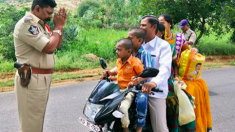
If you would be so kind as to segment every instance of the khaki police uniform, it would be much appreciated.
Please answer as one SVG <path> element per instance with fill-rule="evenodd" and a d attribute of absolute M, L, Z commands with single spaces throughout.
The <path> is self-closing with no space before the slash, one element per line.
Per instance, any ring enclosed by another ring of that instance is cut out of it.
<path fill-rule="evenodd" d="M 196 39 L 196 35 L 194 31 L 193 32 L 190 28 L 185 32 L 183 32 L 183 37 L 185 41 L 193 42 L 194 45 Z"/>
<path fill-rule="evenodd" d="M 50 40 L 50 34 L 44 24 L 44 22 L 30 12 L 26 12 L 25 16 L 20 20 L 18 22 L 15 27 L 14 34 L 14 38 L 15 54 L 18 62 L 22 64 L 29 64 L 32 68 L 32 73 L 30 82 L 27 87 L 22 87 L 20 83 L 20 78 L 17 71 L 15 77 L 15 88 L 18 106 L 18 112 L 19 116 L 20 128 L 21 132 L 42 132 L 45 113 L 47 103 L 49 95 L 50 86 L 51 84 L 52 74 L 55 62 L 54 59 L 54 54 L 47 54 L 42 52 L 43 49 L 47 44 Z"/>

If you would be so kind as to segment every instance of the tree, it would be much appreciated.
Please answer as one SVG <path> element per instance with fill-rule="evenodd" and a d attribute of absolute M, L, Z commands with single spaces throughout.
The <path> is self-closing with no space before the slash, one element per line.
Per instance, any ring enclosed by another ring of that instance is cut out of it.
<path fill-rule="evenodd" d="M 24 7 L 20 10 L 16 10 L 15 7 L 8 5 L 8 6 L 0 8 L 0 44 L 0 54 L 2 54 L 3 55 L 5 59 L 12 60 L 16 60 L 15 56 L 14 43 L 13 35 L 15 24 L 24 16 L 26 11 L 29 11 L 29 8 Z"/>
<path fill-rule="evenodd" d="M 140 7 L 141 3 L 139 0 L 100 0 L 96 1 L 92 0 L 86 0 L 88 1 L 83 1 L 78 7 L 78 11 L 77 16 L 81 18 L 80 21 L 80 25 L 87 28 L 92 27 L 106 28 L 123 29 L 129 29 L 133 27 L 140 25 L 138 21 L 140 17 L 139 13 L 140 9 L 135 7 Z"/>
<path fill-rule="evenodd" d="M 179 21 L 186 18 L 189 22 L 190 28 L 195 31 L 196 30 L 200 31 L 198 36 L 197 34 L 197 38 L 195 43 L 196 45 L 204 33 L 208 33 L 209 29 L 208 27 L 215 29 L 219 32 L 223 31 L 224 26 L 221 22 L 221 17 L 223 13 L 225 6 L 232 2 L 233 4 L 234 2 L 235 1 L 227 0 L 142 0 L 143 2 L 141 9 L 142 7 L 142 14 L 150 14 L 158 16 L 161 14 L 165 13 L 171 15 L 173 20 L 173 23 L 179 23 Z"/>
<path fill-rule="evenodd" d="M 233 29 L 233 33 L 231 37 L 232 42 L 235 42 L 235 7 L 234 9 L 235 5 L 235 0 L 232 1 L 231 0 L 229 4 L 228 2 L 224 8 L 224 10 L 222 14 L 222 15 L 224 18 L 226 25 L 228 25 Z"/>

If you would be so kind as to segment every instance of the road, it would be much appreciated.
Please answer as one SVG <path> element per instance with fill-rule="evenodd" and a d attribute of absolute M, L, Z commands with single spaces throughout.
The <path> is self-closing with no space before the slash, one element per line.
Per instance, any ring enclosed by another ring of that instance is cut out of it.
<path fill-rule="evenodd" d="M 44 127 L 44 132 L 90 132 L 87 128 L 79 124 L 77 120 L 79 116 L 83 116 L 82 113 L 85 100 L 88 96 L 97 83 L 97 81 L 92 81 L 90 82 L 86 82 L 69 85 L 53 87 L 50 92 L 50 96 L 47 107 L 45 120 Z M 209 89 L 211 106 L 212 117 L 213 123 L 213 132 L 230 132 L 235 131 L 235 113 L 234 115 L 235 108 L 235 104 L 232 103 L 235 102 L 235 67 L 230 67 L 228 68 L 221 68 L 203 71 L 203 77 L 207 83 Z M 0 93 L 0 132 L 18 132 L 19 130 L 18 126 L 19 126 L 18 120 L 16 99 L 14 92 L 8 92 L 4 93 Z"/>

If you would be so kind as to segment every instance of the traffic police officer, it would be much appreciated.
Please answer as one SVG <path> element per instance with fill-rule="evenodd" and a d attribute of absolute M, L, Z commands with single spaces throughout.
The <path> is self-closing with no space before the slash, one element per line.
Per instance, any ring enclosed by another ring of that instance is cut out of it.
<path fill-rule="evenodd" d="M 46 107 L 48 99 L 52 76 L 54 66 L 55 62 L 54 57 L 54 52 L 56 48 L 60 46 L 62 39 L 62 31 L 65 24 L 67 18 L 67 14 L 64 7 L 59 9 L 58 13 L 55 13 L 53 21 L 54 21 L 54 28 L 51 35 L 45 25 L 52 17 L 56 3 L 54 0 L 34 0 L 31 8 L 31 12 L 27 12 L 23 18 L 19 20 L 15 27 L 14 32 L 14 39 L 15 53 L 18 63 L 30 65 L 31 69 L 31 78 L 29 83 L 26 87 L 21 85 L 21 77 L 16 71 L 15 80 L 15 86 L 18 108 L 19 119 L 20 125 L 20 131 L 25 132 L 43 132 L 43 125 Z"/>

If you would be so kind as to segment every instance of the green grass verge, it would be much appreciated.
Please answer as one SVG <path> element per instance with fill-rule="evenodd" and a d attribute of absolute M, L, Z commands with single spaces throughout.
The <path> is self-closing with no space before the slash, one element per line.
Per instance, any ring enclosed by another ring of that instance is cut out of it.
<path fill-rule="evenodd" d="M 79 81 L 83 78 L 88 77 L 92 77 L 95 75 L 86 75 L 72 74 L 66 73 L 64 74 L 54 74 L 52 77 L 52 82 L 59 82 L 65 80 L 71 79 L 75 79 Z M 1 88 L 14 86 L 14 79 L 10 79 L 7 81 L 0 81 L 0 86 Z"/>
<path fill-rule="evenodd" d="M 95 75 L 83 75 L 73 74 L 65 73 L 67 74 L 59 75 L 53 75 L 53 77 L 52 81 L 55 82 L 59 82 L 63 80 L 74 79 L 78 80 L 79 82 L 82 78 L 87 77 L 92 77 Z"/>
<path fill-rule="evenodd" d="M 227 64 L 231 65 L 235 66 L 235 61 L 232 61 Z"/>
<path fill-rule="evenodd" d="M 54 73 L 52 77 L 52 81 L 53 83 L 60 82 L 64 80 L 74 79 L 80 81 L 83 79 L 81 78 L 92 77 L 95 75 L 84 75 L 72 73 L 68 73 L 62 74 L 59 72 L 58 73 Z M 0 81 L 0 87 L 1 89 L 2 87 L 2 91 L 4 91 L 3 89 L 6 87 L 10 87 L 14 86 L 14 79 L 10 78 L 12 79 L 10 79 L 6 81 Z M 114 67 L 115 67 L 115 61 L 111 61 L 111 62 L 106 65 L 108 65 L 108 69 L 110 69 Z M 101 71 L 97 71 L 97 74 L 100 75 L 103 73 Z M 91 67 L 87 69 L 92 69 L 92 67 Z M 1 90 L 0 88 L 0 93 L 1 91 Z"/>
<path fill-rule="evenodd" d="M 69 49 L 63 49 L 57 53 L 55 60 L 56 60 L 55 66 L 55 70 L 67 70 L 75 68 L 86 69 L 98 67 L 100 66 L 99 62 L 100 61 L 96 59 L 95 61 L 90 59 L 86 57 L 83 55 L 91 53 L 99 57 L 105 58 L 110 64 L 116 60 L 116 56 L 114 52 L 116 42 L 120 39 L 127 36 L 127 31 L 110 29 L 109 30 L 105 29 L 95 29 L 81 30 L 79 33 L 78 37 L 78 42 L 72 43 Z"/>
<path fill-rule="evenodd" d="M 78 42 L 73 42 L 75 43 L 68 45 L 69 49 L 63 49 L 60 51 L 58 51 L 55 57 L 55 69 L 56 71 L 61 70 L 69 70 L 78 68 L 83 69 L 90 69 L 101 66 L 100 65 L 98 60 L 92 60 L 83 56 L 84 54 L 88 54 L 91 53 L 96 55 L 96 56 L 105 58 L 109 63 L 115 62 L 116 58 L 116 56 L 114 52 L 115 45 L 118 40 L 122 38 L 127 36 L 127 31 L 122 30 L 106 29 L 99 29 L 95 29 L 81 30 L 79 33 L 78 38 Z M 7 72 L 11 72 L 15 71 L 14 66 L 13 68 L 14 63 L 15 62 L 11 61 L 4 60 L 4 57 L 0 55 L 0 75 L 3 75 L 7 73 Z"/>
<path fill-rule="evenodd" d="M 10 79 L 7 81 L 0 81 L 0 87 L 13 86 L 14 84 L 14 79 Z"/>
<path fill-rule="evenodd" d="M 204 67 L 213 68 L 220 68 L 224 65 L 226 64 L 205 64 Z"/>
<path fill-rule="evenodd" d="M 14 67 L 14 62 L 13 61 L 9 61 L 5 60 L 3 56 L 0 55 L 0 73 L 0 77 L 2 74 L 1 73 L 6 72 L 13 72 L 14 70 L 13 65 Z"/>
<path fill-rule="evenodd" d="M 116 42 L 120 39 L 126 37 L 128 31 L 124 30 L 105 29 L 93 28 L 88 29 L 80 29 L 76 41 L 72 43 L 67 45 L 66 48 L 60 50 L 56 53 L 55 60 L 55 71 L 62 70 L 67 71 L 73 69 L 91 69 L 100 66 L 99 60 L 91 60 L 83 55 L 91 53 L 99 57 L 102 57 L 110 63 L 114 63 L 116 59 L 116 56 L 114 52 Z M 210 36 L 203 36 L 198 45 L 196 46 L 199 48 L 199 52 L 205 55 L 228 55 L 235 54 L 235 44 L 232 44 L 229 39 L 232 33 L 222 35 L 218 40 L 215 34 L 211 34 Z M 16 71 L 13 67 L 14 62 L 5 60 L 3 56 L 0 55 L 0 76 L 10 72 Z M 64 43 L 61 45 L 66 45 Z"/>
<path fill-rule="evenodd" d="M 219 38 L 214 33 L 207 36 L 203 36 L 199 41 L 199 42 L 197 46 L 199 50 L 200 53 L 206 55 L 234 55 L 235 53 L 235 44 L 231 43 L 230 39 L 231 35 L 231 33 L 221 35 Z"/>
<path fill-rule="evenodd" d="M 71 73 L 59 74 L 61 73 L 55 73 L 57 74 L 53 74 L 52 78 L 52 82 L 54 83 L 63 81 L 64 80 L 74 79 L 79 81 L 83 80 L 81 79 L 87 77 L 92 77 L 95 75 L 83 75 Z M 203 66 L 210 68 L 220 68 L 225 65 L 230 65 L 235 66 L 235 61 L 231 61 L 231 62 L 220 64 L 222 63 L 214 64 L 206 64 Z M 10 87 L 14 86 L 14 79 L 10 79 L 7 81 L 0 81 L 0 88 L 1 86 L 0 93 L 2 89 L 3 92 L 5 88 L 6 87 Z M 108 69 L 110 69 L 115 66 L 115 62 L 114 61 L 108 64 Z M 101 72 L 100 71 L 96 74 L 101 75 Z"/>

